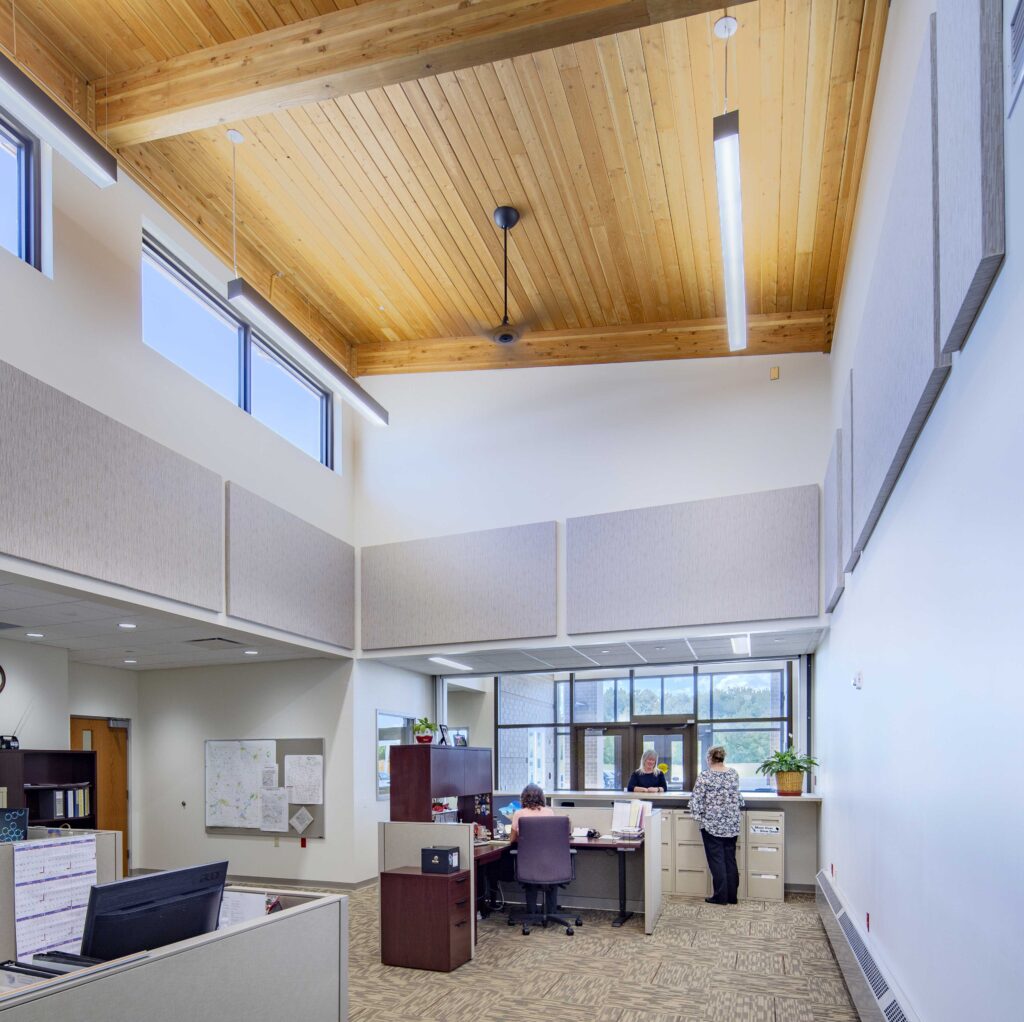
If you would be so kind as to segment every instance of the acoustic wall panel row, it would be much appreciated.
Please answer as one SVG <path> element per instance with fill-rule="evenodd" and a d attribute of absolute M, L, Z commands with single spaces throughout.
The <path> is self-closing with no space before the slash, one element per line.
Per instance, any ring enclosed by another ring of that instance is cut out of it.
<path fill-rule="evenodd" d="M 556 634 L 556 523 L 548 522 L 436 538 L 366 547 L 361 550 L 361 606 L 362 646 L 366 650 L 436 644 L 552 636 Z"/>
<path fill-rule="evenodd" d="M 218 475 L 5 363 L 0 363 L 0 552 L 211 610 L 223 610 L 223 483 Z"/>
<path fill-rule="evenodd" d="M 937 12 L 938 186 L 939 207 L 940 339 L 944 353 L 961 348 L 999 267 L 1005 251 L 1004 160 L 1003 151 L 1002 0 L 939 0 Z"/>
<path fill-rule="evenodd" d="M 936 285 L 935 124 L 934 15 L 919 61 L 884 218 L 871 287 L 854 358 L 853 375 L 853 548 L 863 551 L 949 370 L 949 358 L 939 351 Z"/>
<path fill-rule="evenodd" d="M 355 552 L 352 546 L 233 483 L 227 484 L 227 614 L 350 649 L 355 646 Z"/>
<path fill-rule="evenodd" d="M 842 488 L 842 455 L 843 449 L 842 430 L 837 430 L 827 466 L 823 488 L 823 552 L 825 609 L 830 613 L 839 601 L 845 586 L 845 576 L 842 560 L 842 525 L 843 511 Z"/>
<path fill-rule="evenodd" d="M 567 609 L 570 634 L 815 616 L 819 613 L 819 487 L 815 485 L 569 519 L 567 523 Z"/>

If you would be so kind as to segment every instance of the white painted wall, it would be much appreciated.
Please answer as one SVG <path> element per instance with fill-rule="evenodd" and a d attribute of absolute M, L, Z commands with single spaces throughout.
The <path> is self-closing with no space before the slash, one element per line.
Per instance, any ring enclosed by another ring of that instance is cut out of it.
<path fill-rule="evenodd" d="M 835 865 L 837 890 L 863 932 L 870 912 L 869 943 L 921 1019 L 933 1022 L 1018 1018 L 1024 995 L 1024 977 L 1018 964 L 1024 893 L 1018 874 L 1024 824 L 1015 804 L 1024 690 L 1013 666 L 1022 621 L 1018 589 L 1024 569 L 1024 486 L 1023 347 L 1024 295 L 1019 285 L 1024 269 L 1024 106 L 1007 123 L 1007 260 L 939 400 L 833 616 L 832 630 L 816 659 L 815 752 L 821 758 L 822 865 Z M 835 425 L 865 303 L 890 173 L 931 0 L 903 0 L 891 7 L 857 222 L 833 349 L 832 412 Z M 851 677 L 863 671 L 863 691 L 852 689 Z"/>
<path fill-rule="evenodd" d="M 479 747 L 494 747 L 494 679 L 481 679 L 484 683 L 479 689 L 455 688 L 449 681 L 448 700 L 448 724 L 453 727 L 469 727 L 469 745 Z"/>
<path fill-rule="evenodd" d="M 171 868 L 219 858 L 228 858 L 233 874 L 357 883 L 377 872 L 376 821 L 387 818 L 388 803 L 376 803 L 375 765 L 376 709 L 400 708 L 420 716 L 430 712 L 433 688 L 429 679 L 382 665 L 321 660 L 143 672 L 139 682 L 141 742 L 141 797 L 144 803 L 138 866 Z M 274 837 L 208 835 L 205 831 L 204 794 L 204 742 L 208 739 L 251 738 L 321 738 L 325 738 L 325 840 L 310 840 L 304 850 L 295 838 Z"/>
<path fill-rule="evenodd" d="M 66 717 L 77 716 L 104 718 L 124 718 L 129 720 L 128 766 L 129 814 L 128 848 L 130 855 L 129 866 L 133 867 L 139 863 L 136 841 L 140 834 L 144 803 L 141 794 L 141 743 L 145 740 L 139 726 L 139 674 L 132 671 L 72 662 L 68 663 L 68 703 Z"/>
<path fill-rule="evenodd" d="M 364 377 L 360 381 L 392 414 L 387 431 L 358 424 L 355 455 L 358 545 L 367 545 L 819 482 L 828 452 L 828 361 L 823 354 Z M 781 366 L 781 380 L 769 382 L 771 365 Z"/>
<path fill-rule="evenodd" d="M 352 874 L 354 879 L 362 880 L 373 876 L 378 870 L 377 822 L 390 820 L 390 800 L 377 801 L 376 742 L 376 710 L 398 713 L 416 718 L 434 715 L 434 683 L 432 678 L 371 661 L 361 660 L 354 663 L 353 674 L 355 686 L 355 724 L 352 741 L 354 755 L 353 786 L 355 843 L 352 860 Z"/>
<path fill-rule="evenodd" d="M 0 345 L 0 358 L 334 534 L 351 541 L 351 472 L 333 473 L 142 343 L 140 261 L 143 225 L 156 230 L 213 283 L 224 283 L 232 274 L 182 229 L 125 175 L 111 188 L 99 190 L 60 157 L 54 156 L 54 271 L 53 280 L 0 249 L 0 308 L 4 309 Z M 346 411 L 340 455 L 344 466 L 350 462 L 351 427 Z"/>
<path fill-rule="evenodd" d="M 22 748 L 65 749 L 69 748 L 68 691 L 68 655 L 66 650 L 0 639 L 0 662 L 6 674 L 6 687 L 0 695 L 0 734 L 17 734 Z"/>

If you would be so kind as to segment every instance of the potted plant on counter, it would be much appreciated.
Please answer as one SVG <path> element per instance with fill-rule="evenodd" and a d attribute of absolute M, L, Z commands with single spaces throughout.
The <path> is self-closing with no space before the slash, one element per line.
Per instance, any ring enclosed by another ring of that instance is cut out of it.
<path fill-rule="evenodd" d="M 436 724 L 427 717 L 423 717 L 416 720 L 412 728 L 416 742 L 422 744 L 428 744 L 432 743 Z"/>
<path fill-rule="evenodd" d="M 803 776 L 819 764 L 810 756 L 799 756 L 791 746 L 785 751 L 778 751 L 762 762 L 756 773 L 775 777 L 778 796 L 801 796 L 803 787 Z"/>

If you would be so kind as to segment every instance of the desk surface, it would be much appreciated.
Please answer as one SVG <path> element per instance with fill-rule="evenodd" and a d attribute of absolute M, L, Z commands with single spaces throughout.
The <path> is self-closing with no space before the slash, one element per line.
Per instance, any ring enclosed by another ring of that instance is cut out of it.
<path fill-rule="evenodd" d="M 573 838 L 569 845 L 575 849 L 582 849 L 601 848 L 609 850 L 635 850 L 643 847 L 644 839 L 599 838 L 595 839 L 588 838 L 580 839 Z M 513 847 L 510 841 L 492 841 L 484 845 L 474 846 L 474 858 L 477 863 L 499 857 L 508 848 Z"/>
<path fill-rule="evenodd" d="M 665 793 L 634 793 L 610 790 L 606 791 L 588 791 L 558 790 L 545 792 L 549 802 L 570 799 L 580 801 L 595 801 L 609 803 L 613 801 L 627 801 L 635 798 L 656 803 L 671 803 L 675 801 L 688 801 L 693 793 L 688 791 L 669 791 Z M 823 798 L 820 794 L 803 794 L 799 796 L 780 796 L 774 792 L 758 792 L 742 791 L 747 807 L 779 804 L 784 805 L 807 803 L 820 804 Z M 496 806 L 499 799 L 519 799 L 519 792 L 495 791 L 494 796 Z"/>

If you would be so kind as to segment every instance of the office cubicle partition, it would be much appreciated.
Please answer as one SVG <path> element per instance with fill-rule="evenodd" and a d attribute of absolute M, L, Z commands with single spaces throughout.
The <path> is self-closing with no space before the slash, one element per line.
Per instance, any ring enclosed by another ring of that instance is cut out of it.
<path fill-rule="evenodd" d="M 35 985 L 0 997 L 1 1022 L 52 1022 L 55 1018 L 86 1022 L 178 1022 L 182 1020 L 245 1019 L 251 1022 L 275 1022 L 296 1017 L 306 1022 L 344 1022 L 348 1017 L 348 929 L 347 898 L 340 896 L 305 896 L 291 892 L 266 892 L 279 894 L 288 909 L 238 925 Z"/>

